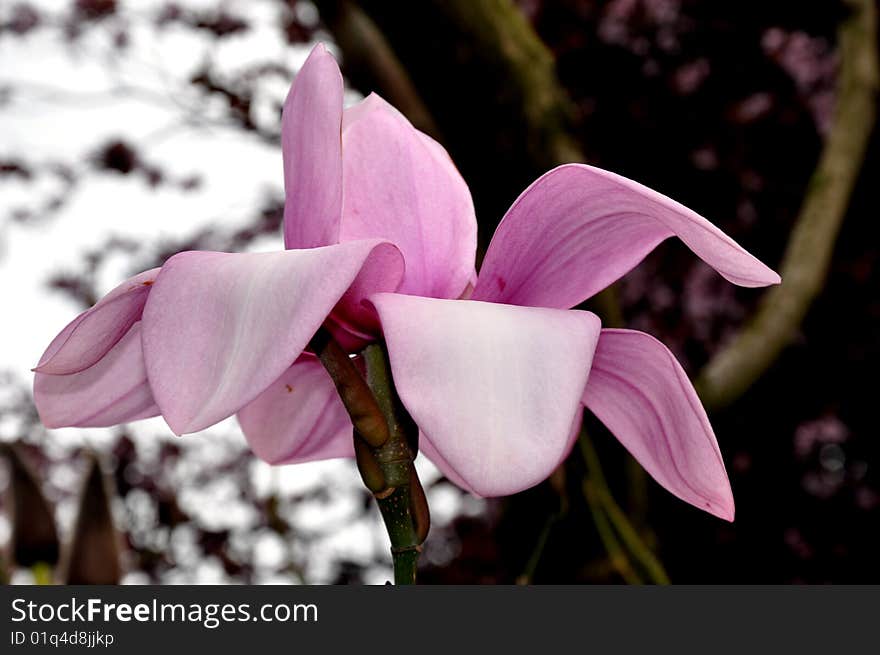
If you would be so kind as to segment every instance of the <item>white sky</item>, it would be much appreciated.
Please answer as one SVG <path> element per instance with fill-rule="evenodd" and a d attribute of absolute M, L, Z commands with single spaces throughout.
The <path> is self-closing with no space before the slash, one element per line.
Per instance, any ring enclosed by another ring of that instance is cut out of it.
<path fill-rule="evenodd" d="M 21 155 L 28 161 L 80 161 L 98 144 L 120 136 L 143 148 L 144 157 L 181 177 L 194 173 L 202 175 L 203 185 L 193 193 L 169 188 L 151 189 L 141 176 L 98 175 L 76 190 L 70 203 L 53 219 L 37 225 L 18 224 L 6 218 L 13 207 L 35 205 L 39 185 L 8 182 L 0 187 L 0 217 L 4 218 L 0 235 L 0 291 L 5 307 L 16 307 L 15 320 L 0 321 L 3 364 L 25 374 L 51 339 L 78 308 L 61 294 L 46 294 L 45 281 L 56 271 L 75 267 L 85 252 L 110 233 L 156 241 L 162 237 L 186 235 L 214 222 L 246 219 L 258 205 L 264 188 L 282 189 L 280 150 L 232 128 L 178 128 L 154 144 L 152 137 L 181 122 L 186 110 L 125 95 L 95 99 L 95 95 L 120 86 L 149 90 L 161 97 L 173 98 L 183 107 L 199 105 L 195 91 L 182 98 L 183 81 L 200 65 L 207 50 L 214 48 L 220 70 L 233 70 L 271 55 L 296 69 L 308 53 L 308 47 L 283 47 L 266 11 L 252 11 L 261 17 L 257 29 L 227 38 L 218 50 L 213 39 L 172 25 L 159 33 L 148 24 L 131 27 L 132 56 L 117 57 L 110 49 L 111 34 L 100 28 L 83 37 L 73 51 L 60 44 L 57 29 L 37 30 L 23 38 L 0 38 L 0 85 L 18 88 L 11 103 L 0 110 L 0 154 L 6 157 Z M 267 97 L 284 99 L 285 86 L 265 90 Z M 122 280 L 116 277 L 102 281 L 105 292 Z M 134 6 L 162 6 L 162 2 L 136 2 Z M 270 5 L 257 2 L 252 9 L 266 10 Z M 181 216 L 196 217 L 182 222 Z"/>

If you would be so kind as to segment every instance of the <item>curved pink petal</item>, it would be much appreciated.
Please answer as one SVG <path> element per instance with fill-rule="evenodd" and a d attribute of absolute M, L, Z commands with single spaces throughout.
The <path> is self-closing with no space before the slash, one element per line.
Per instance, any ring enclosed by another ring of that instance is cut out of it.
<path fill-rule="evenodd" d="M 469 189 L 442 146 L 415 129 L 399 112 L 374 93 L 358 105 L 346 111 L 343 126 L 343 176 L 344 200 L 340 239 L 384 238 L 398 246 L 404 255 L 406 271 L 400 292 L 442 298 L 458 298 L 473 275 L 476 246 L 476 221 Z"/>
<path fill-rule="evenodd" d="M 424 431 L 420 431 L 419 451 L 439 469 L 444 476 L 462 489 L 478 495 L 444 458 L 433 444 L 428 436 Z M 551 472 L 566 459 L 578 437 L 582 424 L 583 412 L 577 410 L 565 447 L 560 451 L 560 455 L 556 463 L 550 470 Z"/>
<path fill-rule="evenodd" d="M 681 499 L 726 520 L 733 521 L 734 502 L 719 447 L 704 409 L 683 369 L 669 350 L 661 343 L 645 333 L 627 330 L 602 330 L 583 400 L 585 404 L 609 429 L 636 459 L 662 486 Z"/>
<path fill-rule="evenodd" d="M 375 240 L 340 244 L 316 249 L 244 254 L 205 252 L 185 252 L 174 256 L 162 267 L 144 310 L 144 351 L 149 379 L 157 403 L 170 427 L 179 434 L 197 431 L 228 417 L 258 396 L 294 362 L 332 309 L 361 272 L 372 267 L 374 252 L 379 263 L 386 263 L 391 244 Z M 388 287 L 395 288 L 401 273 L 399 268 L 386 271 Z"/>
<path fill-rule="evenodd" d="M 351 421 L 330 378 L 321 363 L 313 356 L 304 355 L 254 400 L 239 411 L 237 417 L 251 449 L 258 457 L 271 464 L 289 464 L 324 459 L 353 456 L 353 429 Z"/>
<path fill-rule="evenodd" d="M 49 346 L 34 371 L 52 375 L 66 375 L 84 370 L 97 362 L 128 332 L 134 323 L 140 320 L 143 308 L 150 290 L 159 270 L 155 268 L 132 277 L 115 288 L 91 308 L 77 317 L 62 330 Z"/>
<path fill-rule="evenodd" d="M 343 81 L 338 66 L 323 44 L 317 44 L 297 75 L 286 100 L 282 116 L 282 147 L 285 176 L 284 242 L 286 248 L 310 248 L 337 243 L 342 205 L 342 155 L 340 135 L 343 99 Z"/>
<path fill-rule="evenodd" d="M 364 266 L 345 292 L 334 310 L 328 325 L 333 333 L 344 343 L 352 339 L 360 348 L 380 334 L 380 328 L 375 311 L 371 304 L 365 301 L 370 295 L 379 291 L 395 291 L 399 286 L 404 275 L 405 266 L 402 254 L 397 248 L 388 245 L 381 248 L 374 249 L 370 256 L 369 265 Z M 377 240 L 367 240 L 375 243 Z"/>
<path fill-rule="evenodd" d="M 378 322 L 375 311 L 369 303 L 358 306 L 354 303 L 348 303 L 350 308 L 354 309 L 359 307 L 368 312 L 368 316 L 365 327 L 371 328 L 369 332 L 354 325 L 345 319 L 344 314 L 346 313 L 343 307 L 344 301 L 340 303 L 334 311 L 326 320 L 324 326 L 346 352 L 355 353 L 360 351 L 371 342 L 376 341 L 380 331 L 371 327 Z M 337 313 L 342 315 L 337 317 Z"/>
<path fill-rule="evenodd" d="M 708 221 L 684 206 L 640 184 L 610 172 L 580 164 L 569 164 L 551 170 L 526 189 L 510 208 L 497 229 L 484 260 L 473 299 L 527 305 L 563 308 L 574 306 L 608 286 L 634 267 L 664 239 L 677 235 L 702 259 L 730 281 L 741 286 L 756 287 L 779 283 L 780 277 Z"/>
<path fill-rule="evenodd" d="M 599 319 L 592 313 L 503 305 L 462 300 L 439 300 L 392 294 L 377 294 L 371 298 L 378 309 L 388 347 L 392 371 L 400 398 L 431 444 L 426 452 L 451 478 L 481 496 L 508 495 L 535 485 L 550 474 L 572 446 L 571 433 L 589 371 L 600 328 Z"/>
<path fill-rule="evenodd" d="M 445 459 L 437 448 L 433 444 L 428 436 L 425 432 L 420 430 L 419 447 L 419 453 L 423 455 L 437 467 L 446 478 L 462 489 L 478 495 L 470 486 Z"/>
<path fill-rule="evenodd" d="M 141 346 L 141 323 L 137 322 L 128 331 L 96 364 L 82 371 L 66 375 L 49 375 L 37 372 L 34 382 L 34 400 L 42 422 L 47 427 L 104 427 L 158 415 L 159 410 L 154 401 L 148 384 Z"/>

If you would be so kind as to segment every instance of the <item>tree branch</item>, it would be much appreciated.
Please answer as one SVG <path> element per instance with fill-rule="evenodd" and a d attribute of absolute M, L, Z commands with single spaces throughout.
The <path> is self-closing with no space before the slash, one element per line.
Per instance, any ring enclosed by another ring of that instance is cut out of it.
<path fill-rule="evenodd" d="M 840 25 L 838 34 L 841 58 L 836 115 L 787 247 L 781 268 L 782 283 L 766 294 L 758 311 L 733 341 L 714 356 L 699 375 L 696 382 L 697 391 L 707 408 L 714 409 L 731 404 L 769 368 L 796 333 L 805 315 L 825 284 L 835 243 L 863 162 L 876 117 L 876 96 L 878 84 L 877 11 L 874 0 L 849 0 L 854 12 Z"/>
<path fill-rule="evenodd" d="M 365 93 L 377 90 L 393 105 L 408 117 L 411 123 L 418 129 L 434 137 L 439 138 L 439 130 L 429 110 L 425 105 L 407 73 L 381 32 L 367 14 L 350 0 L 315 0 L 323 21 L 331 31 L 344 56 L 343 64 L 346 74 L 355 86 Z"/>

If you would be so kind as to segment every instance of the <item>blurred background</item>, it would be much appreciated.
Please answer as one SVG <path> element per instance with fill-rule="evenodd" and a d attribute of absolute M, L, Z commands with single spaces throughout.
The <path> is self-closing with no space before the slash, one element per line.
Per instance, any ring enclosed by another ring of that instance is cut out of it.
<path fill-rule="evenodd" d="M 318 1 L 0 0 L 0 535 L 0 577 L 4 582 L 247 583 L 381 583 L 390 578 L 388 543 L 377 511 L 350 461 L 272 468 L 250 454 L 233 418 L 201 434 L 176 438 L 159 418 L 110 429 L 44 429 L 31 402 L 32 367 L 60 327 L 125 278 L 186 249 L 254 251 L 278 248 L 283 201 L 278 117 L 290 83 L 315 41 L 324 41 L 341 62 L 351 103 L 375 89 L 446 146 L 475 195 L 483 251 L 506 208 L 532 179 L 559 163 L 582 160 L 626 175 L 677 199 L 707 217 L 782 275 L 786 283 L 769 293 L 731 286 L 676 241 L 666 242 L 591 307 L 607 322 L 651 332 L 670 347 L 697 384 L 716 431 L 737 501 L 737 520 L 729 525 L 675 499 L 648 478 L 598 422 L 587 420 L 589 439 L 546 483 L 508 499 L 481 500 L 461 492 L 419 457 L 434 521 L 419 573 L 425 583 L 813 583 L 880 582 L 880 435 L 875 419 L 880 351 L 879 139 L 875 134 L 877 8 L 873 0 L 528 0 Z"/>

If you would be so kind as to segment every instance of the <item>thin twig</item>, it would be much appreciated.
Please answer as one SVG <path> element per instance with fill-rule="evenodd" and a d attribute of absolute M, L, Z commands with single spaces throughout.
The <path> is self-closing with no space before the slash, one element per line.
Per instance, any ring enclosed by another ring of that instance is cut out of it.
<path fill-rule="evenodd" d="M 563 520 L 569 514 L 570 504 L 566 488 L 566 477 L 565 466 L 561 465 L 551 475 L 549 479 L 550 485 L 555 491 L 559 500 L 558 510 L 550 515 L 540 533 L 534 549 L 521 575 L 517 578 L 516 583 L 520 585 L 526 585 L 531 584 L 545 551 L 551 533 L 556 524 Z"/>
<path fill-rule="evenodd" d="M 635 559 L 645 570 L 650 581 L 655 584 L 667 585 L 671 582 L 662 564 L 654 553 L 649 548 L 633 525 L 606 488 L 598 488 L 597 493 L 600 501 L 612 525 L 631 554 Z"/>
<path fill-rule="evenodd" d="M 564 518 L 567 513 L 564 508 L 564 504 L 560 498 L 560 507 L 558 511 L 551 514 L 545 523 L 539 535 L 532 553 L 527 562 L 522 574 L 518 577 L 516 581 L 518 585 L 527 585 L 531 584 L 542 558 L 551 533 L 556 524 Z"/>
<path fill-rule="evenodd" d="M 602 510 L 601 503 L 596 493 L 594 480 L 584 479 L 582 486 L 585 497 L 601 540 L 608 554 L 610 562 L 627 584 L 644 584 L 634 569 L 630 562 L 629 558 L 619 542 L 607 517 Z"/>
<path fill-rule="evenodd" d="M 618 548 L 632 559 L 647 576 L 648 580 L 654 584 L 669 584 L 669 578 L 658 558 L 645 543 L 641 536 L 614 499 L 603 473 L 598 455 L 585 430 L 582 429 L 578 441 L 587 470 L 583 485 L 585 494 L 601 537 L 607 549 L 610 542 L 615 551 L 608 550 L 613 562 Z M 607 529 L 612 531 L 613 543 L 607 534 L 602 533 Z"/>

